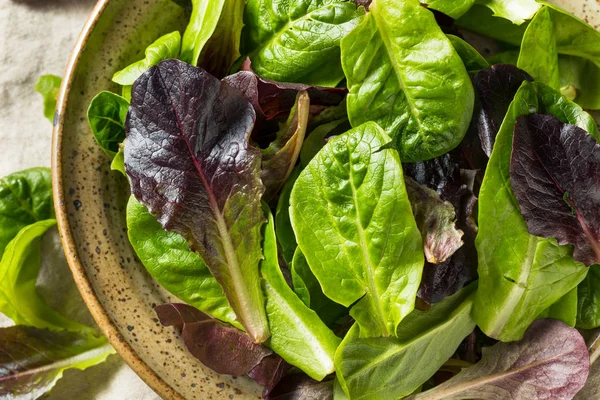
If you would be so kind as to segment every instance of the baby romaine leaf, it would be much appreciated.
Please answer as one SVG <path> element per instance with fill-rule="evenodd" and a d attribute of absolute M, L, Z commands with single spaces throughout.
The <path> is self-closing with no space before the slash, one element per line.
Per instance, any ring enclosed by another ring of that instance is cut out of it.
<path fill-rule="evenodd" d="M 124 126 L 129 106 L 129 102 L 124 98 L 111 92 L 106 91 L 102 91 L 92 99 L 87 114 L 89 124 L 96 140 L 106 154 L 113 158 L 119 150 L 119 146 L 125 139 L 125 130 Z"/>
<path fill-rule="evenodd" d="M 584 329 L 592 329 L 600 327 L 600 265 L 592 265 L 584 281 L 581 282 L 577 288 L 577 327 Z"/>
<path fill-rule="evenodd" d="M 551 10 L 547 7 L 543 7 L 535 16 L 527 28 L 522 41 L 517 66 L 531 75 L 537 81 L 546 84 L 554 89 L 560 89 L 560 84 L 558 54 L 554 32 L 554 25 Z"/>
<path fill-rule="evenodd" d="M 260 343 L 269 337 L 258 266 L 261 258 L 261 229 L 264 219 L 260 201 L 264 188 L 260 180 L 260 151 L 249 145 L 248 140 L 256 116 L 251 105 L 239 91 L 211 76 L 207 72 L 177 60 L 171 59 L 162 62 L 142 75 L 133 86 L 131 106 L 126 123 L 125 163 L 134 196 L 154 215 L 166 230 L 181 234 L 200 255 L 221 286 L 239 321 L 253 339 Z"/>
<path fill-rule="evenodd" d="M 304 256 L 299 248 L 297 248 L 291 265 L 291 272 L 294 291 L 305 304 L 317 313 L 323 322 L 330 326 L 347 312 L 346 308 L 339 304 L 334 302 L 325 296 L 318 281 L 311 270 Z"/>
<path fill-rule="evenodd" d="M 237 376 L 245 375 L 258 365 L 265 358 L 273 353 L 266 346 L 254 342 L 252 338 L 243 331 L 215 319 L 186 304 L 172 303 L 155 306 L 155 311 L 160 321 L 163 326 L 174 326 L 181 329 L 183 341 L 190 352 L 204 364 L 216 372 L 222 374 Z"/>
<path fill-rule="evenodd" d="M 6 247 L 22 228 L 39 221 L 46 220 L 54 218 L 54 207 L 52 193 L 51 172 L 49 168 L 39 167 L 17 172 L 0 179 L 0 260 Z"/>
<path fill-rule="evenodd" d="M 514 125 L 518 117 L 536 112 L 552 113 L 561 120 L 597 131 L 594 120 L 578 106 L 568 101 L 557 92 L 542 84 L 523 82 L 510 107 L 498 134 L 481 189 L 479 199 L 479 231 L 476 241 L 478 255 L 479 289 L 475 299 L 473 316 L 478 325 L 488 336 L 505 341 L 519 340 L 532 321 L 545 310 L 578 285 L 588 272 L 586 267 L 572 259 L 572 249 L 568 246 L 561 246 L 553 239 L 546 239 L 531 235 L 528 230 L 511 187 L 510 168 Z"/>
<path fill-rule="evenodd" d="M 136 62 L 117 72 L 112 76 L 112 81 L 123 86 L 129 86 L 133 84 L 137 78 L 138 78 L 151 67 L 158 64 L 160 61 L 172 58 L 178 58 L 181 45 L 181 35 L 177 30 L 161 37 L 147 47 L 145 51 L 145 58 Z"/>
<path fill-rule="evenodd" d="M 559 60 L 560 84 L 562 88 L 566 87 L 576 91 L 574 100 L 584 109 L 595 110 L 600 109 L 600 67 L 593 62 L 582 57 L 564 55 L 560 55 Z"/>
<path fill-rule="evenodd" d="M 473 366 L 465 369 L 448 381 L 428 391 L 409 397 L 410 400 L 442 400 L 475 399 L 498 400 L 539 399 L 570 400 L 584 385 L 589 373 L 589 356 L 585 342 L 577 331 L 561 322 L 553 320 L 538 320 L 532 324 L 521 341 L 513 343 L 500 343 L 488 348 L 483 348 L 483 359 Z"/>
<path fill-rule="evenodd" d="M 548 309 L 544 310 L 541 314 L 537 316 L 537 319 L 545 319 L 547 318 L 559 320 L 572 327 L 576 326 L 577 308 L 577 288 L 570 291 L 555 303 L 551 305 Z"/>
<path fill-rule="evenodd" d="M 481 54 L 472 46 L 464 40 L 454 35 L 447 34 L 447 36 L 451 43 L 454 48 L 462 60 L 468 72 L 469 71 L 477 71 L 488 68 L 489 64 Z"/>
<path fill-rule="evenodd" d="M 266 301 L 267 315 L 271 336 L 267 344 L 288 363 L 297 367 L 314 379 L 321 380 L 326 376 L 334 371 L 333 357 L 341 340 L 328 328 L 315 312 L 307 307 L 287 284 L 279 266 L 273 216 L 265 204 L 265 210 L 268 214 L 268 222 L 265 228 L 264 241 L 264 258 L 261 264 L 261 270 Z"/>
<path fill-rule="evenodd" d="M 427 0 L 426 3 L 427 7 L 441 12 L 446 15 L 454 19 L 460 18 L 463 15 L 475 4 L 475 0 Z"/>
<path fill-rule="evenodd" d="M 600 177 L 600 145 L 586 132 L 577 126 L 563 123 L 552 115 L 535 114 L 517 119 L 515 127 L 510 173 L 512 188 L 529 231 L 533 235 L 557 239 L 559 244 L 574 244 L 574 259 L 588 266 L 600 263 L 600 188 L 598 184 Z"/>
<path fill-rule="evenodd" d="M 354 128 L 367 121 L 377 122 L 393 140 L 393 145 L 399 152 L 403 162 L 421 161 L 439 156 L 451 150 L 460 143 L 466 132 L 472 115 L 474 98 L 473 88 L 465 66 L 448 39 L 438 26 L 432 13 L 420 5 L 419 0 L 407 0 L 400 2 L 393 0 L 377 0 L 371 7 L 363 22 L 342 41 L 342 63 L 350 92 L 347 99 L 349 120 Z"/>
<path fill-rule="evenodd" d="M 302 82 L 306 84 L 335 87 L 344 77 L 340 62 L 340 40 L 348 34 L 360 21 L 365 11 L 361 8 L 357 9 L 354 3 L 336 0 L 303 0 L 291 2 L 286 0 L 249 0 L 246 6 L 244 20 L 245 25 L 242 35 L 242 52 L 251 58 L 254 70 L 260 76 L 282 82 Z"/>
<path fill-rule="evenodd" d="M 326 123 L 315 128 L 308 136 L 305 140 L 300 153 L 300 160 L 303 167 L 306 167 L 312 159 L 323 147 L 325 145 L 328 138 L 344 133 L 351 128 L 346 117 Z"/>
<path fill-rule="evenodd" d="M 44 102 L 44 116 L 49 120 L 51 124 L 54 124 L 55 113 L 56 105 L 60 87 L 62 82 L 62 78 L 54 75 L 44 75 L 39 77 L 34 87 L 34 90 L 41 94 Z"/>
<path fill-rule="evenodd" d="M 349 332 L 336 352 L 337 377 L 342 387 L 350 399 L 378 400 L 383 399 L 401 398 L 412 393 L 431 377 L 452 355 L 466 336 L 473 331 L 475 325 L 470 316 L 473 301 L 472 296 L 475 286 L 471 285 L 452 296 L 435 305 L 427 312 L 415 310 L 404 319 L 398 327 L 397 338 L 360 338 L 356 324 Z"/>
<path fill-rule="evenodd" d="M 53 330 L 68 330 L 76 332 L 95 332 L 95 330 L 65 317 L 50 307 L 37 291 L 36 282 L 41 264 L 41 238 L 48 230 L 56 225 L 56 220 L 51 219 L 36 222 L 21 229 L 7 246 L 0 262 L 0 312 L 12 319 L 14 323 L 41 328 L 47 328 Z"/>
<path fill-rule="evenodd" d="M 39 398 L 51 389 L 62 376 L 64 371 L 70 368 L 74 368 L 82 370 L 102 362 L 114 351 L 104 337 L 98 338 L 85 334 L 65 331 L 57 332 L 25 326 L 14 326 L 0 329 L 0 396 L 7 399 L 22 400 Z"/>
<path fill-rule="evenodd" d="M 299 157 L 304 140 L 309 119 L 310 111 L 310 99 L 307 91 L 300 91 L 297 96 L 296 103 L 290 111 L 290 115 L 285 123 L 281 125 L 274 141 L 270 143 L 269 147 L 261 151 L 262 153 L 262 166 L 261 179 L 265 187 L 265 192 L 263 197 L 266 201 L 270 201 L 280 190 L 290 175 Z"/>
<path fill-rule="evenodd" d="M 505 18 L 500 18 L 494 15 L 493 11 L 484 5 L 480 4 L 476 4 L 466 13 L 454 22 L 457 26 L 487 37 L 516 46 L 520 46 L 523 36 L 529 22 L 518 25 Z M 530 14 L 530 18 L 536 13 L 534 12 Z"/>
<path fill-rule="evenodd" d="M 454 207 L 451 203 L 441 200 L 437 192 L 427 187 L 416 182 L 411 177 L 405 177 L 406 190 L 410 201 L 415 219 L 422 236 L 426 261 L 430 263 L 438 264 L 444 262 L 458 250 L 463 244 L 462 237 L 464 232 L 456 228 L 456 215 Z"/>
<path fill-rule="evenodd" d="M 400 161 L 397 152 L 383 147 L 391 140 L 376 123 L 367 123 L 329 141 L 301 173 L 292 191 L 290 217 L 299 246 L 327 297 L 347 307 L 356 302 L 350 313 L 361 326 L 361 336 L 384 336 L 395 335 L 396 327 L 404 317 L 412 311 L 423 264 L 423 257 L 421 237 L 412 214 L 404 183 Z"/>
<path fill-rule="evenodd" d="M 476 0 L 476 3 L 484 5 L 492 10 L 495 17 L 506 19 L 517 25 L 521 25 L 527 20 L 531 19 L 542 6 L 535 0 Z"/>
<path fill-rule="evenodd" d="M 147 208 L 131 196 L 127 206 L 127 223 L 129 240 L 137 255 L 150 274 L 160 285 L 179 298 L 194 307 L 220 320 L 242 328 L 236 320 L 236 315 L 229 305 L 221 287 L 217 282 L 202 259 L 197 253 L 190 251 L 188 242 L 178 233 L 165 231 L 153 215 L 148 212 Z"/>

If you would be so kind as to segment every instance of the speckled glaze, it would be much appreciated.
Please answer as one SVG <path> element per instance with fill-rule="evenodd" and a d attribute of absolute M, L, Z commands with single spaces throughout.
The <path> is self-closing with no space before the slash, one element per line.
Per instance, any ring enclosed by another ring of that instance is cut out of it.
<path fill-rule="evenodd" d="M 96 321 L 117 351 L 141 378 L 165 399 L 260 399 L 261 388 L 247 379 L 218 375 L 202 365 L 187 352 L 181 338 L 175 329 L 161 327 L 153 311 L 155 305 L 176 300 L 151 278 L 137 259 L 127 239 L 125 220 L 125 207 L 129 192 L 127 181 L 118 173 L 110 171 L 108 158 L 96 144 L 86 120 L 87 107 L 95 94 L 102 90 L 119 90 L 110 80 L 114 72 L 141 58 L 146 45 L 166 33 L 185 27 L 187 20 L 182 10 L 168 0 L 99 0 L 74 49 L 65 73 L 58 103 L 52 153 L 54 193 L 59 228 L 65 250 L 73 275 L 85 301 Z M 600 4 L 595 0 L 553 0 L 558 4 L 573 12 L 593 25 L 600 28 Z"/>

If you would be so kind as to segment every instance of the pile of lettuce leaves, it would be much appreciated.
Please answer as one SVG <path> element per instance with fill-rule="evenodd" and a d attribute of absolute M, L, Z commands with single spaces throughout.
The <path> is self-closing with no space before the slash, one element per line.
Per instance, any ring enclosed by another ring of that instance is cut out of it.
<path fill-rule="evenodd" d="M 428 0 L 343 1 L 339 0 L 195 0 L 177 2 L 188 10 L 189 23 L 183 34 L 177 31 L 161 36 L 147 47 L 144 58 L 115 73 L 113 81 L 121 86 L 121 94 L 101 92 L 92 100 L 88 115 L 93 133 L 116 169 L 126 175 L 132 191 L 126 215 L 130 242 L 149 273 L 182 302 L 155 307 L 162 325 L 180 328 L 186 347 L 203 363 L 222 374 L 247 375 L 264 386 L 264 399 L 550 399 L 595 398 L 597 385 L 584 386 L 600 353 L 591 333 L 600 323 L 600 132 L 588 110 L 600 109 L 600 33 L 565 11 L 539 0 Z"/>

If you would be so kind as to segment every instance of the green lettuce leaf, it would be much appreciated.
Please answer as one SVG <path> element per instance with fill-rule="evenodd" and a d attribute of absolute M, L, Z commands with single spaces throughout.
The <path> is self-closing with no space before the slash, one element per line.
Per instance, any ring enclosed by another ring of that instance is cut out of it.
<path fill-rule="evenodd" d="M 96 140 L 106 154 L 114 158 L 119 150 L 119 146 L 125 139 L 125 130 L 124 125 L 130 103 L 124 98 L 114 93 L 106 91 L 102 91 L 92 99 L 87 114 L 89 123 Z"/>
<path fill-rule="evenodd" d="M 399 152 L 403 162 L 412 162 L 430 159 L 446 153 L 456 147 L 464 137 L 471 119 L 474 105 L 474 92 L 470 78 L 461 59 L 446 36 L 439 27 L 432 13 L 420 5 L 419 0 L 407 0 L 400 2 L 393 0 L 379 0 L 371 5 L 370 10 L 363 22 L 342 41 L 342 63 L 350 92 L 347 99 L 349 120 L 354 128 L 367 121 L 377 122 L 393 140 L 393 145 Z"/>
<path fill-rule="evenodd" d="M 289 212 L 290 208 L 290 196 L 294 185 L 302 169 L 301 167 L 297 166 L 292 172 L 285 183 L 280 193 L 276 210 L 276 234 L 278 242 L 282 250 L 282 256 L 286 262 L 291 263 L 297 247 L 296 238 L 291 224 Z"/>
<path fill-rule="evenodd" d="M 112 76 L 112 81 L 123 86 L 131 86 L 135 81 L 138 78 L 151 67 L 158 64 L 160 61 L 172 58 L 176 58 L 179 56 L 181 44 L 181 35 L 177 30 L 161 37 L 147 47 L 145 51 L 145 58 L 136 62 L 117 72 Z"/>
<path fill-rule="evenodd" d="M 25 326 L 15 326 L 7 328 L 0 329 L 0 397 L 7 399 L 20 400 L 36 399 L 40 397 L 51 389 L 62 376 L 64 371 L 70 368 L 74 368 L 82 370 L 102 362 L 111 354 L 116 353 L 103 337 L 96 337 L 85 334 L 65 331 L 57 332 Z"/>
<path fill-rule="evenodd" d="M 421 238 L 412 214 L 403 179 L 402 168 L 398 155 L 394 150 L 385 148 L 390 139 L 376 123 L 367 123 L 329 141 L 301 173 L 292 191 L 290 217 L 299 246 L 327 297 L 347 307 L 357 302 L 350 311 L 361 327 L 361 336 L 393 336 L 400 321 L 413 310 L 424 263 Z"/>
<path fill-rule="evenodd" d="M 315 312 L 307 307 L 287 284 L 279 266 L 273 216 L 265 204 L 264 209 L 268 217 L 264 235 L 264 258 L 261 264 L 261 273 L 264 280 L 263 284 L 266 300 L 266 310 L 271 336 L 267 343 L 272 349 L 288 363 L 297 367 L 309 375 L 312 379 L 320 380 L 334 371 L 333 357 L 341 340 L 327 327 Z"/>
<path fill-rule="evenodd" d="M 41 238 L 48 230 L 56 225 L 56 221 L 52 219 L 36 222 L 23 228 L 7 246 L 0 262 L 0 311 L 13 320 L 15 324 L 19 324 L 41 328 L 47 328 L 53 330 L 67 330 L 75 332 L 92 333 L 96 330 L 71 320 L 65 317 L 50 307 L 37 291 L 36 283 L 41 263 Z"/>
<path fill-rule="evenodd" d="M 41 94 L 43 98 L 44 108 L 44 116 L 49 120 L 51 124 L 54 124 L 55 111 L 60 87 L 62 82 L 61 77 L 53 75 L 44 75 L 39 77 L 34 87 L 34 90 Z"/>
<path fill-rule="evenodd" d="M 452 296 L 435 305 L 428 311 L 414 311 L 405 318 L 398 327 L 397 338 L 372 338 L 360 339 L 356 324 L 346 336 L 337 351 L 335 358 L 338 381 L 350 399 L 373 400 L 399 398 L 411 394 L 430 378 L 453 354 L 463 340 L 476 327 L 470 316 L 473 303 L 474 285 L 470 285 Z"/>
<path fill-rule="evenodd" d="M 600 265 L 592 265 L 584 281 L 581 282 L 577 288 L 577 327 L 584 329 L 592 329 L 600 327 Z"/>
<path fill-rule="evenodd" d="M 190 251 L 188 242 L 178 233 L 165 231 L 153 215 L 148 212 L 147 208 L 131 196 L 127 206 L 127 223 L 129 240 L 137 255 L 150 274 L 163 287 L 180 299 L 213 317 L 242 329 L 240 323 L 236 321 L 236 316 L 229 305 L 221 287 L 212 275 L 204 262 L 197 253 Z"/>
<path fill-rule="evenodd" d="M 430 0 L 426 2 L 428 7 L 439 11 L 455 19 L 459 18 L 466 14 L 474 5 L 478 4 L 486 7 L 492 12 L 495 17 L 499 17 L 510 21 L 515 24 L 520 25 L 526 20 L 531 19 L 540 7 L 535 0 Z"/>
<path fill-rule="evenodd" d="M 17 172 L 0 179 L 0 259 L 7 245 L 17 234 L 23 228 L 36 222 L 54 218 L 54 207 L 52 195 L 51 172 L 49 168 L 39 167 Z"/>
<path fill-rule="evenodd" d="M 476 240 L 479 262 L 479 288 L 476 296 L 473 317 L 477 324 L 488 336 L 505 341 L 519 340 L 529 325 L 544 311 L 577 286 L 585 277 L 587 270 L 584 265 L 574 261 L 572 246 L 559 246 L 555 239 L 546 239 L 530 235 L 510 185 L 510 162 L 512 147 L 513 128 L 517 117 L 537 112 L 553 114 L 563 122 L 578 125 L 598 138 L 598 131 L 594 120 L 578 106 L 543 84 L 524 82 L 512 103 L 498 134 L 482 185 L 479 198 L 479 232 Z"/>
<path fill-rule="evenodd" d="M 447 36 L 456 51 L 462 60 L 464 64 L 466 69 L 470 72 L 488 68 L 490 65 L 482 55 L 472 46 L 464 40 L 456 36 L 448 34 Z"/>
<path fill-rule="evenodd" d="M 245 25 L 242 35 L 242 53 L 249 55 L 252 62 L 252 68 L 260 76 L 282 82 L 300 82 L 311 85 L 328 86 L 334 87 L 343 79 L 344 75 L 340 62 L 340 40 L 348 34 L 360 21 L 365 12 L 363 8 L 356 8 L 353 2 L 334 0 L 301 0 L 292 2 L 285 0 L 249 0 L 245 12 L 244 21 Z"/>

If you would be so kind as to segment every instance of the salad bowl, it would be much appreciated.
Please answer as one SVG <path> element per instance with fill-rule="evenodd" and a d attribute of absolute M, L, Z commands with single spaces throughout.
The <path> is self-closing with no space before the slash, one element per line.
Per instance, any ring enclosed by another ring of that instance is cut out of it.
<path fill-rule="evenodd" d="M 185 29 L 187 22 L 185 11 L 170 0 L 99 0 L 75 45 L 65 73 L 56 110 L 52 152 L 53 186 L 57 218 L 62 241 L 76 283 L 95 320 L 116 350 L 135 372 L 164 399 L 240 399 L 261 398 L 262 387 L 243 376 L 238 378 L 218 374 L 203 365 L 188 352 L 181 336 L 176 329 L 162 326 L 153 310 L 157 305 L 179 301 L 151 277 L 137 257 L 128 240 L 125 216 L 129 192 L 127 179 L 110 169 L 110 160 L 96 143 L 87 120 L 87 109 L 93 97 L 102 90 L 117 90 L 118 86 L 110 81 L 115 72 L 143 57 L 144 48 L 166 32 Z M 600 27 L 600 5 L 594 0 L 556 0 L 552 2 L 574 13 L 596 27 Z"/>

